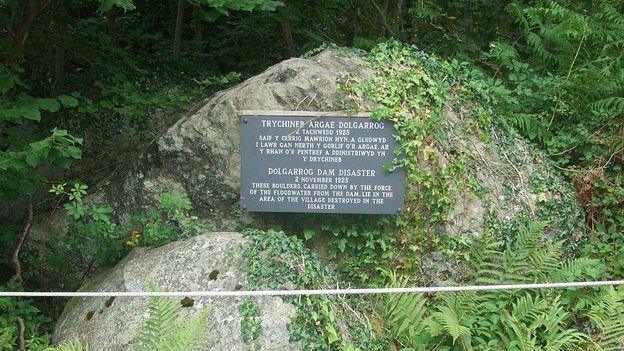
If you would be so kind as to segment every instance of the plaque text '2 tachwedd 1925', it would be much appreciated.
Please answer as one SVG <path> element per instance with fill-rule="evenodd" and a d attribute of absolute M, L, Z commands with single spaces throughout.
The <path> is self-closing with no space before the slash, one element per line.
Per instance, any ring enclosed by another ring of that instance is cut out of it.
<path fill-rule="evenodd" d="M 322 112 L 288 112 L 242 111 L 241 209 L 249 211 L 274 212 L 388 214 L 402 212 L 405 183 L 404 169 L 397 169 L 392 172 L 383 171 L 383 166 L 392 164 L 396 143 L 393 136 L 395 130 L 393 124 L 387 121 L 373 121 L 366 115 L 349 116 L 345 114 Z"/>

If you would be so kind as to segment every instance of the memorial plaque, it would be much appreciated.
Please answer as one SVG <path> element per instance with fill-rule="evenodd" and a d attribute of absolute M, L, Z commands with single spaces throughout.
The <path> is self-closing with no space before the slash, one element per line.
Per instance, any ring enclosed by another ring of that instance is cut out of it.
<path fill-rule="evenodd" d="M 395 131 L 393 123 L 386 121 L 374 121 L 366 114 L 351 116 L 339 113 L 319 112 L 290 112 L 242 111 L 241 209 L 248 211 L 271 212 L 332 213 L 393 214 L 403 211 L 405 183 L 404 170 L 400 168 L 390 172 L 383 170 L 392 164 L 396 142 L 393 137 Z"/>

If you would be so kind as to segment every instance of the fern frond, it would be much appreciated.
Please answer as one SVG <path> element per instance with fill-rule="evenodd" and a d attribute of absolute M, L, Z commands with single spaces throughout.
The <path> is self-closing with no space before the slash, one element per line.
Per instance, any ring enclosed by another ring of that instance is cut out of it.
<path fill-rule="evenodd" d="M 624 115 L 624 97 L 610 97 L 608 98 L 602 99 L 590 104 L 590 108 L 594 110 L 604 114 L 608 114 L 609 117 L 621 115 Z"/>
<path fill-rule="evenodd" d="M 561 265 L 562 247 L 563 242 L 558 241 L 556 242 L 549 242 L 542 244 L 542 248 L 535 250 L 533 254 L 529 258 L 530 266 L 530 275 L 536 278 L 540 278 L 546 276 L 548 273 L 559 269 Z"/>
<path fill-rule="evenodd" d="M 148 306 L 149 316 L 140 329 L 138 337 L 139 343 L 137 351 L 152 351 L 156 349 L 160 341 L 162 336 L 166 334 L 178 317 L 179 309 L 174 303 L 172 299 L 164 297 L 148 297 Z"/>
<path fill-rule="evenodd" d="M 178 318 L 180 314 L 181 306 L 172 299 L 164 297 L 148 297 L 148 304 L 149 317 L 140 328 L 138 336 L 138 346 L 135 351 L 188 351 L 195 350 L 197 345 L 201 343 L 205 337 L 204 333 L 206 321 L 209 309 L 202 311 L 196 316 L 179 321 Z M 160 291 L 154 282 L 149 282 L 150 291 Z"/>
<path fill-rule="evenodd" d="M 535 54 L 545 61 L 553 61 L 557 57 L 553 53 L 549 52 L 543 42 L 541 37 L 537 34 L 533 32 L 529 31 L 529 32 L 525 33 L 525 39 Z"/>
<path fill-rule="evenodd" d="M 508 283 L 518 282 L 518 283 L 534 281 L 536 276 L 545 272 L 536 270 L 534 263 L 539 263 L 539 260 L 534 262 L 535 257 L 543 248 L 541 233 L 548 223 L 544 222 L 535 222 L 520 228 L 516 238 L 516 242 L 505 250 L 503 268 L 505 275 L 505 282 Z M 541 255 L 543 259 L 549 262 L 552 260 L 551 253 L 544 251 Z"/>
<path fill-rule="evenodd" d="M 440 326 L 442 326 L 443 330 L 450 335 L 455 343 L 458 338 L 467 337 L 471 336 L 469 328 L 461 324 L 461 322 L 457 312 L 453 307 L 446 305 L 438 307 L 438 311 L 433 313 L 432 316 Z"/>
<path fill-rule="evenodd" d="M 609 287 L 599 294 L 593 304 L 588 316 L 601 333 L 593 336 L 595 341 L 603 350 L 608 351 L 622 350 L 624 347 L 624 290 L 617 290 L 612 287 Z"/>
<path fill-rule="evenodd" d="M 536 140 L 541 143 L 542 143 L 549 139 L 551 134 L 545 126 L 540 115 L 536 114 L 521 113 L 517 113 L 509 117 L 509 121 L 512 127 L 516 128 L 518 130 L 525 136 L 532 140 Z"/>
<path fill-rule="evenodd" d="M 190 351 L 197 350 L 202 344 L 206 342 L 206 324 L 207 318 L 210 313 L 211 309 L 206 309 L 194 316 L 177 323 L 168 330 L 166 334 L 162 336 L 155 350 L 156 351 Z"/>
<path fill-rule="evenodd" d="M 551 297 L 532 296 L 529 292 L 517 299 L 513 306 L 511 315 L 507 315 L 505 322 L 507 333 L 501 333 L 501 337 L 512 343 L 516 339 L 520 350 L 550 350 L 554 351 L 577 350 L 589 350 L 594 345 L 588 335 L 574 328 L 567 328 L 571 316 L 561 305 L 558 295 Z"/>
<path fill-rule="evenodd" d="M 513 2 L 512 2 L 506 6 L 505 9 L 514 19 L 516 23 L 520 24 L 524 31 L 528 31 L 531 29 L 531 25 L 529 21 L 523 12 L 520 8 L 517 3 Z"/>
<path fill-rule="evenodd" d="M 596 16 L 602 19 L 606 19 L 607 22 L 611 24 L 615 24 L 620 26 L 624 26 L 624 16 L 621 11 L 618 11 L 612 4 L 605 2 L 600 5 L 600 10 Z"/>
<path fill-rule="evenodd" d="M 488 244 L 483 248 L 480 249 L 474 254 L 476 263 L 475 268 L 476 273 L 473 279 L 474 279 L 477 284 L 493 284 L 493 285 L 502 283 L 504 278 L 504 272 L 501 271 L 500 267 L 503 260 L 503 253 L 497 248 L 501 247 L 501 242 L 493 242 Z"/>
<path fill-rule="evenodd" d="M 64 344 L 55 346 L 55 347 L 46 348 L 44 351 L 89 351 L 89 348 L 87 344 L 83 344 L 82 342 L 78 340 L 74 340 L 74 341 Z"/>
<path fill-rule="evenodd" d="M 524 320 L 525 316 L 529 315 L 533 313 L 537 310 L 537 311 L 541 310 L 542 306 L 540 304 L 539 300 L 533 298 L 532 294 L 526 293 L 525 295 L 518 298 L 515 303 L 512 304 L 512 313 L 515 318 L 520 321 Z"/>
<path fill-rule="evenodd" d="M 557 295 L 553 298 L 548 299 L 548 304 L 544 307 L 546 307 L 546 311 L 539 317 L 536 316 L 535 320 L 540 320 L 540 324 L 546 327 L 546 330 L 554 334 L 559 330 L 565 326 L 570 316 L 570 314 L 562 308 L 559 296 Z"/>
<path fill-rule="evenodd" d="M 423 294 L 409 293 L 403 293 L 401 294 L 386 294 L 385 300 L 380 309 L 380 313 L 385 317 L 390 327 L 398 338 L 404 340 L 412 340 L 424 330 L 427 308 L 426 304 L 427 299 Z M 408 282 L 407 278 L 397 277 L 395 273 L 390 273 L 391 287 L 406 287 Z"/>
<path fill-rule="evenodd" d="M 545 349 L 548 350 L 558 351 L 577 350 L 581 350 L 586 351 L 600 349 L 591 339 L 588 335 L 575 329 L 565 329 L 560 332 L 553 333 L 548 342 Z"/>
<path fill-rule="evenodd" d="M 600 267 L 602 264 L 600 260 L 588 258 L 589 257 L 581 257 L 565 263 L 556 269 L 549 272 L 552 281 L 557 282 L 576 281 L 574 280 L 580 279 L 584 276 L 584 272 L 589 268 L 595 269 L 596 267 Z"/>
<path fill-rule="evenodd" d="M 505 329 L 497 331 L 504 344 L 507 345 L 507 349 L 513 349 L 527 351 L 538 351 L 537 342 L 536 338 L 532 334 L 528 327 L 519 321 L 515 316 L 507 314 L 505 320 Z"/>

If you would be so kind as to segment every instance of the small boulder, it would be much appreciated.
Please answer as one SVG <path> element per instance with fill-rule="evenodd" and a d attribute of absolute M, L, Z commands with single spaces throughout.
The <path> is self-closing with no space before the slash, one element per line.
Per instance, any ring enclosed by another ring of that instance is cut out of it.
<path fill-rule="evenodd" d="M 239 233 L 213 233 L 198 236 L 156 248 L 137 248 L 114 268 L 99 275 L 83 286 L 80 290 L 102 292 L 111 291 L 149 291 L 150 283 L 165 291 L 230 291 L 247 288 L 247 267 L 243 249 L 246 239 Z M 54 337 L 56 343 L 71 342 L 77 338 L 94 350 L 133 350 L 136 345 L 139 328 L 148 317 L 147 299 L 142 297 L 123 297 L 113 298 L 104 297 L 100 298 L 77 298 L 70 300 L 56 326 Z M 186 316 L 194 315 L 207 308 L 212 309 L 207 321 L 206 339 L 201 350 L 242 350 L 250 347 L 243 335 L 246 331 L 241 328 L 242 314 L 239 307 L 243 302 L 243 298 L 211 298 L 181 297 L 176 299 L 182 307 L 182 314 Z M 290 341 L 290 334 L 287 327 L 296 314 L 294 306 L 278 297 L 253 297 L 253 304 L 260 312 L 260 333 L 253 342 L 254 348 L 264 350 L 300 350 L 298 343 Z"/>

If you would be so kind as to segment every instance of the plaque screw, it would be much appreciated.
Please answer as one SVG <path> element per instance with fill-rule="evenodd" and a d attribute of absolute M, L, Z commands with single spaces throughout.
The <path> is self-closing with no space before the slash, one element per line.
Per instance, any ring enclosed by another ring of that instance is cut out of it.
<path fill-rule="evenodd" d="M 403 209 L 399 207 L 398 209 L 397 207 L 397 211 L 396 209 L 397 213 L 401 213 Z"/>
<path fill-rule="evenodd" d="M 243 123 L 247 123 L 248 121 L 247 117 L 246 119 L 245 117 L 243 120 Z"/>
<path fill-rule="evenodd" d="M 244 210 L 248 209 L 247 208 L 247 205 L 243 205 L 242 208 Z"/>

